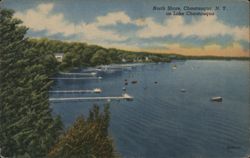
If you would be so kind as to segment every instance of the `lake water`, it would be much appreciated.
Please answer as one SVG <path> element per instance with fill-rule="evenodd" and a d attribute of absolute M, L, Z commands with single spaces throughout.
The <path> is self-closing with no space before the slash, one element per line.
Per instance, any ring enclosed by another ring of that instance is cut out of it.
<path fill-rule="evenodd" d="M 110 134 L 114 140 L 116 150 L 125 158 L 243 158 L 250 154 L 250 61 L 230 61 L 188 60 L 186 61 L 176 61 L 171 63 L 151 64 L 147 64 L 135 67 L 130 70 L 125 70 L 112 73 L 102 73 L 103 80 L 58 80 L 54 86 L 53 90 L 78 89 L 86 89 L 101 88 L 104 92 L 100 94 L 54 94 L 50 97 L 101 96 L 121 96 L 125 78 L 130 82 L 127 86 L 127 93 L 135 97 L 133 101 L 112 101 L 110 105 L 111 116 L 110 129 Z M 74 121 L 76 117 L 82 114 L 86 116 L 93 103 L 97 103 L 102 106 L 106 101 L 92 101 L 72 102 L 68 101 L 66 102 L 50 103 L 55 114 L 60 114 L 65 125 L 70 126 Z M 223 96 L 223 102 L 210 102 L 212 96 Z M 131 80 L 137 80 L 138 84 L 130 84 Z M 172 69 L 173 65 L 176 65 L 177 69 Z M 185 93 L 179 90 L 186 89 Z"/>

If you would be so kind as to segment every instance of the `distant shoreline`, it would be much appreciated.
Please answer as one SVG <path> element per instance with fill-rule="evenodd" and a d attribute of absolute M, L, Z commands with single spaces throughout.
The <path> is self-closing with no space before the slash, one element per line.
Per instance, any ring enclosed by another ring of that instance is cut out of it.
<path fill-rule="evenodd" d="M 213 56 L 208 56 L 210 57 L 204 56 L 206 57 L 200 56 L 185 56 L 183 57 L 187 59 L 185 60 L 237 60 L 250 61 L 250 57 L 227 57 Z"/>
<path fill-rule="evenodd" d="M 190 59 L 205 60 L 209 59 L 214 60 L 250 60 L 250 56 L 244 56 L 240 57 L 234 56 L 213 56 L 211 55 L 197 56 L 177 54 L 160 53 L 148 52 L 144 52 L 142 53 L 148 54 L 154 54 L 158 55 L 167 56 L 171 59 L 175 59 L 175 57 L 178 59 Z M 142 52 L 131 52 L 134 53 L 140 53 Z"/>

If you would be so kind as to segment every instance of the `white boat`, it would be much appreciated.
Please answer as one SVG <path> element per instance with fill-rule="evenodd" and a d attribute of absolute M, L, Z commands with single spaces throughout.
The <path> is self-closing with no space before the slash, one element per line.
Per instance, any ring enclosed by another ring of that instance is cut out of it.
<path fill-rule="evenodd" d="M 186 89 L 181 89 L 180 91 L 184 93 L 185 91 L 186 93 Z"/>
<path fill-rule="evenodd" d="M 99 71 L 99 72 L 103 70 L 100 68 L 96 68 L 95 71 Z"/>
<path fill-rule="evenodd" d="M 96 88 L 92 91 L 95 93 L 101 93 L 103 91 L 99 88 Z"/>
<path fill-rule="evenodd" d="M 217 97 L 212 97 L 211 100 L 212 101 L 222 102 L 223 98 L 220 96 L 215 96 Z"/>
<path fill-rule="evenodd" d="M 91 75 L 94 76 L 98 73 L 95 72 L 91 72 Z"/>
<path fill-rule="evenodd" d="M 133 97 L 126 93 L 125 92 L 122 96 L 123 98 L 129 101 L 132 101 L 133 99 Z"/>

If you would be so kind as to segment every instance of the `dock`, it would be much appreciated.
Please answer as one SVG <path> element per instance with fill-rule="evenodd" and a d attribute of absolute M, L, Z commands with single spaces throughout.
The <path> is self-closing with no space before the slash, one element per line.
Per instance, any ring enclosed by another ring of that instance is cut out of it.
<path fill-rule="evenodd" d="M 56 80 L 89 80 L 93 79 L 94 80 L 99 80 L 103 78 L 101 77 L 54 77 L 49 79 Z"/>
<path fill-rule="evenodd" d="M 94 93 L 94 90 L 56 90 L 54 91 L 49 91 L 49 93 Z"/>
<path fill-rule="evenodd" d="M 82 73 L 71 73 L 59 72 L 60 75 L 69 75 L 82 76 L 94 76 L 98 74 L 96 72 Z"/>
<path fill-rule="evenodd" d="M 96 88 L 92 90 L 54 90 L 48 92 L 50 93 L 100 93 L 103 91 L 99 88 Z"/>
<path fill-rule="evenodd" d="M 138 66 L 140 64 L 113 64 L 111 65 L 102 65 L 97 67 L 96 70 L 97 71 L 108 71 L 115 70 L 113 71 L 117 70 L 130 69 L 132 69 L 134 67 Z"/>
<path fill-rule="evenodd" d="M 134 98 L 126 93 L 121 96 L 117 96 L 101 97 L 78 97 L 62 98 L 49 98 L 49 101 L 53 101 L 51 102 L 58 101 L 77 101 L 92 100 L 96 101 L 99 100 L 109 100 L 107 101 L 116 100 L 123 100 L 132 101 L 133 99 Z"/>

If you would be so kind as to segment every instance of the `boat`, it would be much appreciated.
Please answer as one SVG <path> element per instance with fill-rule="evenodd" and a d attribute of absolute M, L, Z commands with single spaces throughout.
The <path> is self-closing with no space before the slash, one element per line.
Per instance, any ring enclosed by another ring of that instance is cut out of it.
<path fill-rule="evenodd" d="M 92 91 L 95 93 L 101 93 L 103 91 L 99 88 L 96 88 Z"/>
<path fill-rule="evenodd" d="M 154 83 L 157 84 L 159 82 L 155 81 Z"/>
<path fill-rule="evenodd" d="M 177 69 L 177 66 L 175 65 L 171 68 L 173 69 Z"/>
<path fill-rule="evenodd" d="M 126 91 L 126 87 L 123 87 L 122 90 L 125 91 Z"/>
<path fill-rule="evenodd" d="M 180 91 L 184 93 L 185 91 L 186 93 L 186 89 L 181 89 Z"/>
<path fill-rule="evenodd" d="M 102 79 L 101 75 L 100 77 L 99 75 L 98 79 Z"/>
<path fill-rule="evenodd" d="M 135 80 L 130 82 L 133 84 L 136 84 L 138 82 Z"/>
<path fill-rule="evenodd" d="M 125 93 L 121 96 L 128 101 L 132 101 L 133 99 L 133 97 L 126 93 Z"/>
<path fill-rule="evenodd" d="M 99 71 L 99 72 L 103 70 L 99 67 L 95 69 L 95 71 Z"/>
<path fill-rule="evenodd" d="M 91 75 L 94 76 L 98 73 L 95 72 L 91 72 Z"/>
<path fill-rule="evenodd" d="M 128 82 L 125 82 L 124 85 L 128 85 Z"/>
<path fill-rule="evenodd" d="M 215 96 L 217 97 L 212 97 L 211 100 L 212 101 L 222 102 L 223 98 L 220 96 Z"/>

